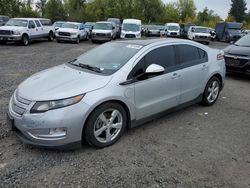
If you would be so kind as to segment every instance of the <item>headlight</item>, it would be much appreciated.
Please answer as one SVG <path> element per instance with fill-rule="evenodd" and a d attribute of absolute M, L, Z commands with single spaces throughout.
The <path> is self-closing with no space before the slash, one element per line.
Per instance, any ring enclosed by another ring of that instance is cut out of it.
<path fill-rule="evenodd" d="M 85 96 L 83 95 L 79 95 L 77 96 L 65 99 L 56 100 L 52 101 L 46 101 L 36 102 L 30 111 L 30 113 L 42 113 L 51 110 L 61 108 L 75 104 L 81 101 L 81 99 Z"/>
<path fill-rule="evenodd" d="M 13 34 L 15 35 L 19 35 L 22 34 L 18 31 L 13 31 Z"/>

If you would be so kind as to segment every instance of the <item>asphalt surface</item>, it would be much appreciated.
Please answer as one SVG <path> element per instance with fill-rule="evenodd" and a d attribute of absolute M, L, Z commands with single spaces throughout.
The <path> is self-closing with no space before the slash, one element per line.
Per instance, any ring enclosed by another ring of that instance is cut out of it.
<path fill-rule="evenodd" d="M 134 187 L 199 188 L 203 187 L 208 188 L 250 188 L 250 78 L 237 75 L 228 75 L 225 86 L 216 104 L 211 107 L 206 107 L 195 105 L 155 120 L 137 128 L 128 130 L 116 144 L 110 147 L 102 149 L 95 149 L 86 144 L 80 149 L 73 151 L 60 151 L 40 149 L 25 145 L 9 130 L 5 120 L 8 102 L 17 85 L 33 73 L 61 64 L 70 60 L 96 46 L 90 42 L 83 42 L 79 44 L 39 41 L 25 47 L 14 44 L 0 45 L 0 187 Z M 214 42 L 209 45 L 214 48 L 223 48 L 228 44 Z"/>

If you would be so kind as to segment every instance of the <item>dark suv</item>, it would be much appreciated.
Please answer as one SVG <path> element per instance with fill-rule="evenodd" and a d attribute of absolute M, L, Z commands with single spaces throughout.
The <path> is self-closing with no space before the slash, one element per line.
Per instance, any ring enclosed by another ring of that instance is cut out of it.
<path fill-rule="evenodd" d="M 0 15 L 0 26 L 3 26 L 8 22 L 9 18 L 10 17 L 6 16 Z"/>

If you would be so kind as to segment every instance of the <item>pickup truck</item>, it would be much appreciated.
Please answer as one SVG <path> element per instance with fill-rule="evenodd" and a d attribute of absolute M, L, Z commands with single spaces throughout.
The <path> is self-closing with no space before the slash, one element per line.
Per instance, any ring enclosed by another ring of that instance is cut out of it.
<path fill-rule="evenodd" d="M 57 31 L 56 29 L 56 39 L 58 43 L 62 41 L 73 41 L 79 44 L 81 40 L 88 40 L 88 34 L 85 29 L 83 23 L 73 22 L 66 22 L 62 24 L 61 29 L 60 27 Z"/>
<path fill-rule="evenodd" d="M 25 46 L 29 45 L 30 41 L 35 39 L 42 38 L 48 38 L 49 41 L 53 41 L 54 37 L 54 34 L 55 30 L 51 23 L 52 22 L 48 19 L 40 18 L 13 18 L 8 21 L 5 25 L 5 26 L 0 27 L 0 43 L 5 43 L 9 41 L 20 42 Z"/>

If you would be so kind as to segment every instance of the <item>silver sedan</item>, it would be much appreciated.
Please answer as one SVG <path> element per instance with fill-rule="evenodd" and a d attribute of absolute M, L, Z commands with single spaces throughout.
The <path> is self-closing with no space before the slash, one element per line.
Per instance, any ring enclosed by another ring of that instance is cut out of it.
<path fill-rule="evenodd" d="M 9 124 L 23 142 L 41 147 L 54 148 L 73 148 L 81 146 L 83 140 L 96 147 L 105 147 L 114 144 L 122 135 L 126 128 L 136 126 L 166 113 L 194 103 L 202 102 L 205 106 L 210 106 L 215 103 L 223 86 L 225 77 L 225 65 L 223 52 L 210 48 L 198 43 L 186 40 L 176 39 L 156 39 L 151 40 L 139 40 L 110 42 L 100 46 L 67 63 L 45 70 L 30 77 L 21 83 L 15 91 L 10 100 L 7 117 Z"/>

